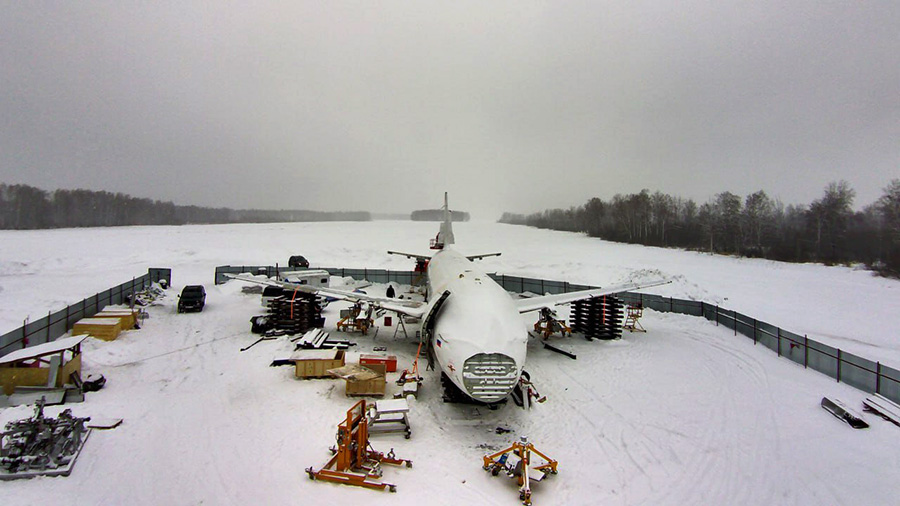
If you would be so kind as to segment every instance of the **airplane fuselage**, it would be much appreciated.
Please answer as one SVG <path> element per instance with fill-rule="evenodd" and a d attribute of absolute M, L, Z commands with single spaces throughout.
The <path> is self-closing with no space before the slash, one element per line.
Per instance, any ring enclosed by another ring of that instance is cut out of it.
<path fill-rule="evenodd" d="M 435 357 L 443 373 L 465 394 L 480 402 L 491 404 L 505 400 L 517 384 L 525 362 L 528 336 L 520 314 L 508 293 L 466 257 L 448 246 L 433 256 L 427 270 L 430 300 L 433 305 L 436 297 L 431 296 L 450 290 L 450 295 L 443 304 L 436 318 L 431 336 Z"/>

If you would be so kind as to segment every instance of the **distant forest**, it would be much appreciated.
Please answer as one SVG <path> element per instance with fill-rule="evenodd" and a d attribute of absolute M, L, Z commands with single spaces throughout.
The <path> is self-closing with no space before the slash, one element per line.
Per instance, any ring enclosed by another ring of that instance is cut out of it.
<path fill-rule="evenodd" d="M 169 202 L 133 197 L 120 193 L 83 190 L 57 190 L 50 192 L 26 185 L 12 185 L 0 184 L 0 229 L 44 229 L 49 228 L 151 225 L 213 224 L 325 221 L 371 221 L 370 212 L 324 212 L 301 210 L 236 210 L 225 208 L 210 208 L 194 206 L 179 206 Z"/>
<path fill-rule="evenodd" d="M 743 198 L 730 192 L 722 192 L 699 206 L 692 200 L 646 190 L 630 195 L 617 194 L 609 202 L 595 197 L 579 207 L 547 210 L 529 215 L 503 213 L 500 222 L 548 229 L 586 233 L 590 236 L 613 241 L 665 247 L 674 247 L 795 262 L 811 261 L 832 264 L 861 262 L 885 275 L 900 275 L 900 179 L 893 179 L 879 199 L 859 212 L 852 210 L 855 192 L 845 180 L 828 184 L 822 197 L 807 205 L 784 205 L 761 190 Z"/>
<path fill-rule="evenodd" d="M 443 221 L 443 209 L 427 209 L 425 210 L 416 210 L 411 213 L 410 218 L 413 221 Z M 453 222 L 464 222 L 469 221 L 470 217 L 469 212 L 451 210 L 451 217 Z"/>

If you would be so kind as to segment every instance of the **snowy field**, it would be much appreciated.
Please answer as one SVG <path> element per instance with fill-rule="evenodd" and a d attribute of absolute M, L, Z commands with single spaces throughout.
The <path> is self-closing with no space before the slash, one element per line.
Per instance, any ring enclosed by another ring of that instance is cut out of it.
<path fill-rule="evenodd" d="M 620 342 L 589 342 L 574 337 L 560 343 L 578 354 L 576 361 L 543 350 L 538 342 L 529 343 L 528 371 L 547 400 L 527 413 L 511 404 L 494 411 L 441 403 L 437 374 L 428 371 L 421 397 L 412 406 L 413 437 L 373 436 L 374 448 L 414 460 L 413 469 L 385 467 L 384 479 L 399 486 L 396 494 L 309 481 L 303 468 L 325 464 L 336 427 L 352 403 L 337 380 L 296 381 L 289 367 L 267 367 L 273 356 L 289 348 L 285 342 L 263 342 L 243 353 L 237 351 L 257 339 L 249 331 L 249 317 L 262 312 L 258 296 L 243 294 L 239 283 L 212 285 L 215 265 L 284 263 L 291 254 L 303 254 L 316 266 L 412 269 L 411 260 L 385 255 L 387 249 L 424 253 L 437 224 L 405 222 L 351 223 L 157 227 L 0 232 L 0 334 L 18 326 L 27 315 L 35 319 L 156 267 L 172 267 L 174 286 L 143 327 L 109 343 L 92 340 L 84 345 L 84 374 L 105 374 L 108 385 L 72 408 L 76 415 L 125 418 L 119 429 L 93 432 L 71 476 L 0 483 L 4 504 L 235 504 L 348 503 L 395 504 L 518 504 L 514 481 L 482 471 L 481 456 L 523 435 L 560 462 L 560 473 L 533 487 L 535 505 L 566 504 L 896 504 L 896 471 L 900 466 L 900 428 L 868 415 L 872 428 L 856 432 L 818 407 L 824 394 L 858 407 L 866 394 L 794 364 L 705 319 L 646 311 L 643 322 L 648 334 L 626 334 Z M 600 285 L 665 274 L 676 282 L 650 292 L 719 304 L 887 365 L 900 366 L 898 283 L 851 268 L 785 264 L 610 243 L 578 235 L 488 223 L 454 224 L 459 249 L 468 254 L 502 251 L 504 256 L 483 260 L 486 271 Z M 375 337 L 351 336 L 357 343 L 347 361 L 383 345 L 408 368 L 416 344 L 392 337 L 393 327 L 380 327 Z M 175 295 L 184 284 L 207 285 L 207 308 L 200 314 L 175 314 Z M 0 424 L 31 415 L 30 407 L 0 409 Z M 340 304 L 326 308 L 327 327 L 334 328 Z"/>

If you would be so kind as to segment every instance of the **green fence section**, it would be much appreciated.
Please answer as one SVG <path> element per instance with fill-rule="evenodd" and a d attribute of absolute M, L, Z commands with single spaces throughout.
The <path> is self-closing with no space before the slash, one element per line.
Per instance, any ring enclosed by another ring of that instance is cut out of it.
<path fill-rule="evenodd" d="M 0 336 L 0 357 L 19 349 L 52 341 L 67 333 L 77 321 L 83 318 L 94 316 L 106 306 L 123 303 L 129 295 L 140 291 L 161 280 L 171 283 L 171 270 L 166 268 L 150 268 L 148 273 L 94 295 L 54 313 L 49 311 L 47 316 L 27 323 L 20 327 Z"/>
<path fill-rule="evenodd" d="M 637 305 L 660 312 L 684 314 L 704 318 L 753 340 L 754 344 L 764 346 L 777 354 L 807 368 L 812 369 L 866 392 L 876 392 L 896 402 L 900 402 L 900 371 L 807 338 L 768 323 L 720 306 L 703 302 L 631 292 L 617 294 L 628 305 Z M 600 287 L 557 281 L 496 274 L 489 276 L 508 291 L 517 293 L 556 294 Z M 377 283 L 396 282 L 402 284 L 410 284 L 422 274 L 409 271 L 397 271 L 378 269 L 316 268 L 328 271 L 331 275 L 352 278 Z M 216 284 L 228 280 L 221 274 L 258 273 L 274 276 L 279 269 L 271 266 L 225 266 L 216 268 Z"/>

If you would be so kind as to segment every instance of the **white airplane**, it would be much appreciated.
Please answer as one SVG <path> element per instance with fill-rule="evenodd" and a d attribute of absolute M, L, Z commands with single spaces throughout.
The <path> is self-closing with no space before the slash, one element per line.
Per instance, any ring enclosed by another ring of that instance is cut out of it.
<path fill-rule="evenodd" d="M 438 234 L 431 242 L 431 248 L 439 251 L 430 256 L 391 251 L 387 253 L 407 256 L 425 264 L 427 279 L 426 302 L 374 296 L 331 288 L 260 280 L 232 275 L 228 277 L 244 281 L 282 286 L 289 289 L 355 302 L 364 301 L 389 311 L 422 319 L 422 337 L 440 368 L 445 389 L 454 397 L 481 403 L 491 405 L 505 402 L 519 383 L 526 360 L 528 333 L 520 314 L 580 300 L 670 283 L 666 280 L 624 284 L 602 288 L 522 299 L 516 299 L 474 264 L 473 260 L 498 254 L 464 256 L 455 249 L 451 215 L 445 194 L 443 210 L 444 218 Z"/>

